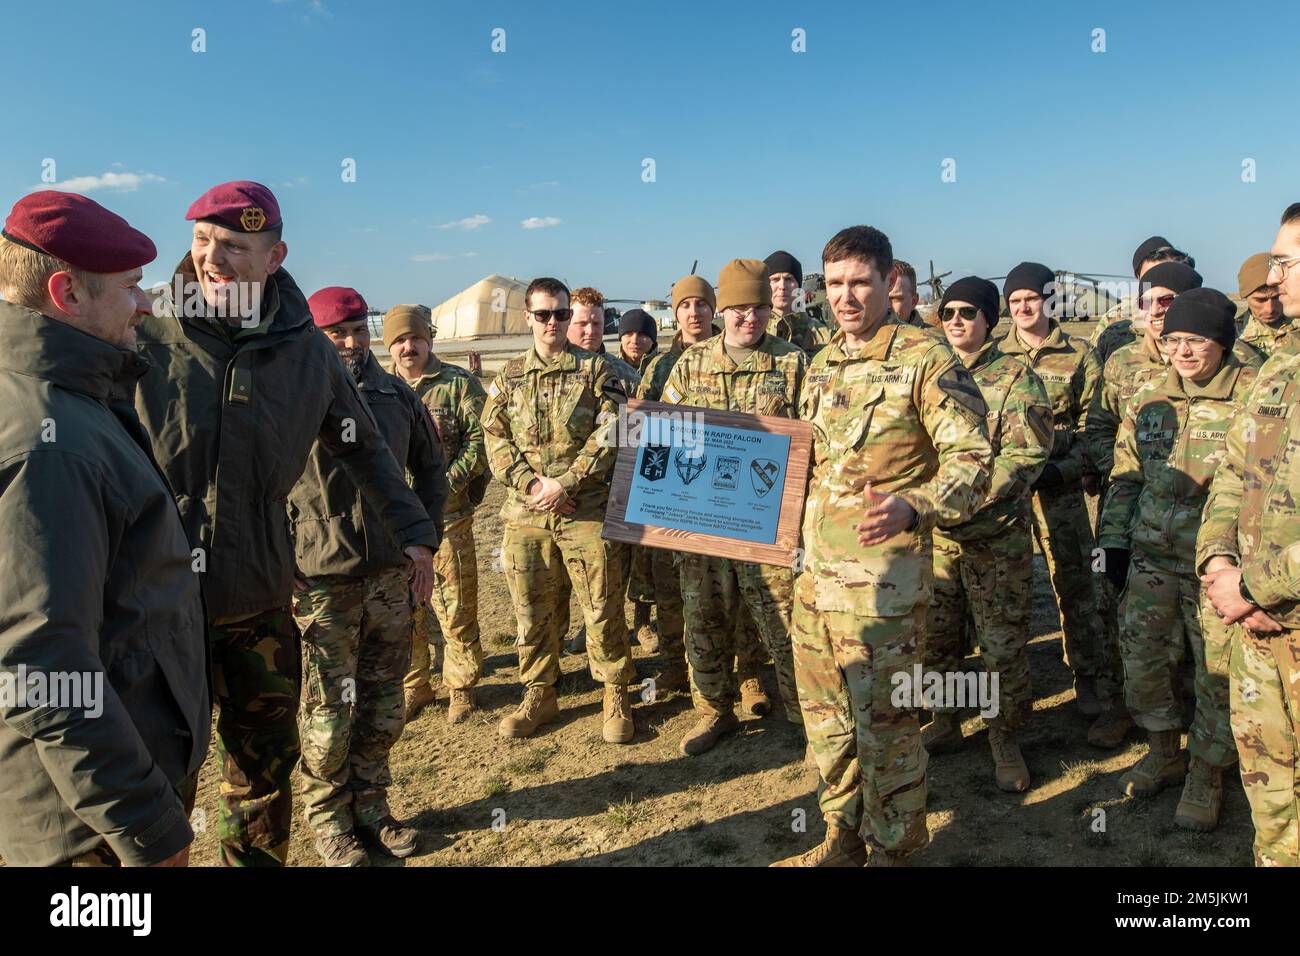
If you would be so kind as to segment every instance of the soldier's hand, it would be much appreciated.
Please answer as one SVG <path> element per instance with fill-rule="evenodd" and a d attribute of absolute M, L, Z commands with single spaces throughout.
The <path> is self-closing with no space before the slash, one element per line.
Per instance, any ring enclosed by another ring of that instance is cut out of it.
<path fill-rule="evenodd" d="M 411 590 L 417 607 L 425 604 L 431 597 L 434 582 L 433 563 L 433 551 L 426 546 L 422 545 L 412 545 L 405 548 L 404 552 L 410 559 L 412 563 L 410 575 Z"/>
<path fill-rule="evenodd" d="M 1264 611 L 1260 609 L 1256 609 L 1240 621 L 1240 624 L 1253 634 L 1267 634 L 1280 633 L 1284 628 Z"/>
<path fill-rule="evenodd" d="M 909 529 L 916 519 L 917 514 L 910 504 L 893 494 L 881 495 L 876 493 L 869 482 L 864 486 L 863 497 L 870 506 L 865 513 L 865 520 L 856 526 L 859 544 L 863 546 L 870 546 L 880 543 L 897 534 Z"/>
<path fill-rule="evenodd" d="M 189 858 L 190 846 L 188 845 L 170 857 L 151 866 L 153 867 L 187 867 Z"/>
<path fill-rule="evenodd" d="M 535 510 L 562 513 L 572 513 L 572 511 L 562 511 L 560 506 L 569 501 L 567 494 L 558 480 L 539 474 L 530 485 L 531 505 Z"/>
<path fill-rule="evenodd" d="M 1241 596 L 1240 585 L 1242 573 L 1240 568 L 1233 566 L 1209 572 L 1202 576 L 1201 580 L 1206 586 L 1206 593 L 1218 616 L 1229 624 L 1237 623 L 1259 609 Z"/>

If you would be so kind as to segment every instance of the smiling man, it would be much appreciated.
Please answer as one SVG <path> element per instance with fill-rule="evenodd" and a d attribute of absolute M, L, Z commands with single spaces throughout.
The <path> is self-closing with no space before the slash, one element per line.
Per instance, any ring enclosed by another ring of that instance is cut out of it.
<path fill-rule="evenodd" d="M 829 302 L 840 328 L 810 366 L 799 416 L 814 426 L 813 464 L 801 531 L 805 562 L 794 591 L 794 666 L 805 729 L 822 781 L 817 793 L 827 832 L 822 844 L 774 864 L 781 866 L 862 866 L 870 845 L 870 866 L 906 865 L 911 853 L 927 845 L 925 754 L 912 704 L 896 705 L 893 693 L 921 662 L 920 642 L 932 589 L 932 531 L 937 524 L 954 525 L 970 519 L 989 488 L 993 454 L 986 423 L 987 406 L 974 380 L 947 346 L 928 333 L 899 322 L 889 307 L 888 292 L 893 255 L 888 236 L 869 226 L 853 226 L 836 233 L 822 253 Z"/>
<path fill-rule="evenodd" d="M 88 865 L 185 866 L 193 833 L 187 819 L 210 738 L 211 706 L 201 591 L 181 520 L 129 398 L 148 365 L 135 354 L 136 328 L 150 305 L 138 282 L 157 252 L 149 238 L 87 197 L 41 190 L 16 203 L 0 235 L 0 319 L 5 343 L 0 362 L 0 537 L 4 548 L 0 595 L 0 684 L 41 677 L 77 693 L 56 693 L 43 703 L 0 692 L 0 853 L 10 866 Z"/>
<path fill-rule="evenodd" d="M 430 411 L 442 443 L 447 464 L 449 496 L 444 507 L 444 534 L 434 560 L 435 584 L 430 606 L 420 605 L 415 608 L 411 665 L 404 681 L 407 721 L 413 720 L 421 708 L 434 700 L 432 668 L 440 658 L 442 683 L 449 689 L 448 723 L 467 721 L 476 706 L 474 689 L 482 675 L 482 653 L 478 615 L 477 555 L 473 531 L 474 509 L 483 499 L 488 481 L 486 446 L 479 418 L 487 396 L 477 377 L 462 367 L 444 361 L 431 352 L 432 334 L 429 311 L 425 306 L 399 305 L 389 310 L 383 321 L 383 335 L 398 377 L 415 391 Z M 438 659 L 431 660 L 430 645 L 440 648 Z"/>
<path fill-rule="evenodd" d="M 289 776 L 300 755 L 296 720 L 300 679 L 299 635 L 290 610 L 295 558 L 285 506 L 317 440 L 357 486 L 408 559 L 416 602 L 426 601 L 432 589 L 432 558 L 438 532 L 421 502 L 410 488 L 336 350 L 314 325 L 305 297 L 283 266 L 287 253 L 278 204 L 269 188 L 239 180 L 213 187 L 191 205 L 185 217 L 194 222 L 190 251 L 178 265 L 172 286 L 181 293 L 172 304 L 161 299 L 139 328 L 141 352 L 154 367 L 137 388 L 136 405 L 160 465 L 174 491 L 204 585 L 213 659 L 213 686 L 218 705 L 217 746 L 222 758 L 220 819 L 221 859 L 225 865 L 284 865 L 293 810 Z"/>
<path fill-rule="evenodd" d="M 1266 362 L 1228 430 L 1225 455 L 1211 485 L 1197 541 L 1197 565 L 1214 611 L 1231 628 L 1230 687 L 1231 724 L 1255 831 L 1254 851 L 1256 866 L 1300 866 L 1300 580 L 1300 455 L 1300 355 L 1282 352 Z M 1300 320 L 1300 202 L 1286 208 L 1269 257 L 1267 283 L 1277 291 L 1285 316 Z"/>

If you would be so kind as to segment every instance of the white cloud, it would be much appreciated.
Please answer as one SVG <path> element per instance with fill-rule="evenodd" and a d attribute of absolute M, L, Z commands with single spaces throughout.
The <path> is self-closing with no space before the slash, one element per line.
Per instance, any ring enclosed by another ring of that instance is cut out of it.
<path fill-rule="evenodd" d="M 490 223 L 492 220 L 487 215 L 481 214 L 475 214 L 475 215 L 457 220 L 441 224 L 436 228 L 443 229 L 458 229 L 468 231 Z"/>
<path fill-rule="evenodd" d="M 59 190 L 83 193 L 104 189 L 120 192 L 136 192 L 142 184 L 156 182 L 166 182 L 166 178 L 150 173 L 120 173 L 109 171 L 100 176 L 85 176 L 75 177 L 52 185 Z M 52 187 L 48 184 L 42 184 L 31 188 L 38 189 L 47 189 Z"/>
<path fill-rule="evenodd" d="M 561 223 L 561 219 L 554 217 L 538 217 L 534 216 L 522 220 L 521 224 L 522 228 L 531 230 L 556 226 Z"/>
<path fill-rule="evenodd" d="M 452 258 L 449 254 L 440 252 L 420 254 L 411 256 L 411 262 L 426 262 L 443 261 Z"/>

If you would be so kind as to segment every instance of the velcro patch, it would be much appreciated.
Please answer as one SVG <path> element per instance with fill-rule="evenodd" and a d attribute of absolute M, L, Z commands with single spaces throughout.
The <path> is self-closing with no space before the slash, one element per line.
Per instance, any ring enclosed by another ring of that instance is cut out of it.
<path fill-rule="evenodd" d="M 987 406 L 977 384 L 967 370 L 959 365 L 954 365 L 941 374 L 937 383 L 942 392 L 979 419 L 984 419 L 987 413 Z"/>
<path fill-rule="evenodd" d="M 682 395 L 671 383 L 664 388 L 663 397 L 665 402 L 673 404 L 682 402 Z"/>
<path fill-rule="evenodd" d="M 872 384 L 892 384 L 905 385 L 910 384 L 915 380 L 916 370 L 915 366 L 891 367 L 886 366 L 868 371 L 865 380 Z"/>
<path fill-rule="evenodd" d="M 1219 442 L 1224 440 L 1226 436 L 1226 429 L 1213 429 L 1200 428 L 1193 429 L 1190 435 L 1191 440 L 1198 441 L 1206 441 Z"/>
<path fill-rule="evenodd" d="M 1289 408 L 1289 404 L 1259 404 L 1252 411 L 1253 414 L 1275 418 L 1286 418 Z"/>
<path fill-rule="evenodd" d="M 1057 384 L 1069 384 L 1072 380 L 1072 375 L 1070 374 L 1039 369 L 1034 369 L 1035 372 L 1042 381 Z"/>

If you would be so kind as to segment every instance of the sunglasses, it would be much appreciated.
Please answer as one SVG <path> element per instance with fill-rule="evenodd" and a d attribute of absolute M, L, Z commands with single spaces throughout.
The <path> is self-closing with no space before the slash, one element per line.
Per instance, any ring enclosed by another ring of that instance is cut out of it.
<path fill-rule="evenodd" d="M 960 307 L 947 307 L 942 310 L 941 317 L 941 322 L 949 322 L 955 320 L 958 316 L 964 321 L 970 322 L 975 320 L 980 311 L 978 308 L 970 306 L 964 306 Z"/>
<path fill-rule="evenodd" d="M 1144 295 L 1139 301 L 1139 305 L 1144 311 L 1148 310 L 1154 305 L 1158 305 L 1164 309 L 1168 309 L 1173 302 L 1176 296 L 1173 294 L 1166 294 L 1153 299 L 1148 295 Z"/>
<path fill-rule="evenodd" d="M 534 319 L 543 325 L 547 324 L 553 319 L 557 322 L 563 323 L 571 320 L 573 312 L 571 308 L 549 310 L 547 309 L 531 310 L 530 313 Z"/>

